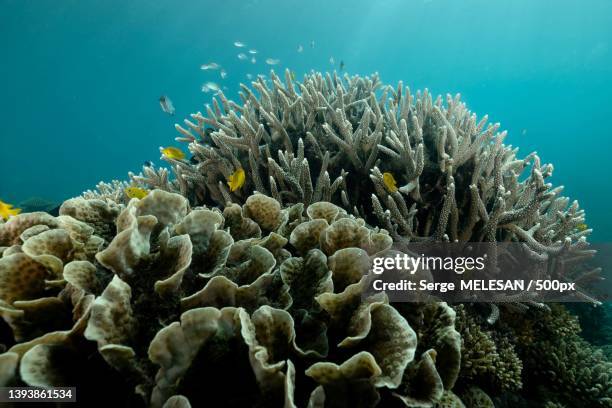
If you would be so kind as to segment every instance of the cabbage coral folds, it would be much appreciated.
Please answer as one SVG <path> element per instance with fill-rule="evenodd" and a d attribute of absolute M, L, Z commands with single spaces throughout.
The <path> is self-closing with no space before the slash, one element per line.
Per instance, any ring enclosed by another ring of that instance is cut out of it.
<path fill-rule="evenodd" d="M 98 199 L 72 199 L 62 205 L 59 218 L 40 213 L 18 215 L 0 227 L 1 244 L 6 247 L 0 259 L 0 310 L 8 328 L 2 339 L 6 352 L 0 356 L 1 385 L 77 386 L 83 401 L 102 398 L 114 403 L 133 401 L 156 407 L 172 404 L 230 406 L 336 406 L 350 395 L 356 406 L 374 406 L 384 398 L 405 403 L 432 404 L 455 384 L 459 368 L 460 339 L 454 328 L 454 311 L 444 303 L 424 307 L 433 318 L 419 324 L 412 324 L 380 294 L 362 299 L 362 288 L 370 257 L 387 250 L 393 241 L 386 231 L 367 227 L 364 221 L 327 202 L 283 208 L 275 199 L 258 194 L 248 197 L 243 206 L 232 204 L 223 210 L 191 207 L 182 195 L 155 190 L 142 199 L 133 199 L 117 213 L 113 205 Z M 118 393 L 104 396 L 86 393 L 113 370 L 122 374 L 112 378 Z M 111 221 L 115 232 L 110 242 L 97 235 L 113 229 L 102 220 Z M 430 333 L 419 341 L 416 334 L 421 330 Z"/>

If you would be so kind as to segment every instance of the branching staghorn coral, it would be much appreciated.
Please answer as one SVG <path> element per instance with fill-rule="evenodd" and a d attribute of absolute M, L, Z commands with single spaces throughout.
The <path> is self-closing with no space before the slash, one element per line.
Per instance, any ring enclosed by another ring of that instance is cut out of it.
<path fill-rule="evenodd" d="M 189 142 L 195 165 L 169 160 L 180 179 L 196 180 L 190 184 L 190 192 L 201 190 L 206 199 L 225 206 L 227 193 L 222 187 L 229 176 L 238 167 L 244 167 L 250 176 L 243 191 L 256 191 L 273 196 L 282 203 L 335 201 L 367 218 L 372 216 L 372 192 L 381 206 L 390 210 L 390 222 L 403 236 L 428 237 L 437 232 L 439 240 L 446 234 L 451 239 L 486 238 L 502 227 L 521 237 L 534 235 L 527 232 L 538 220 L 541 224 L 534 239 L 548 237 L 550 243 L 565 239 L 583 216 L 576 203 L 567 210 L 568 199 L 557 201 L 561 188 L 553 190 L 543 181 L 552 174 L 552 165 L 542 165 L 535 152 L 520 160 L 515 155 L 517 150 L 502 144 L 507 132 L 498 133 L 499 124 L 488 124 L 486 116 L 479 121 L 458 98 L 447 97 L 445 107 L 440 96 L 434 101 L 427 90 L 414 96 L 400 83 L 396 89 L 381 84 L 377 75 L 364 78 L 315 73 L 306 77 L 303 83 L 292 80 L 287 70 L 285 84 L 272 72 L 269 81 L 261 77 L 253 84 L 254 91 L 242 84 L 242 105 L 229 101 L 219 92 L 220 105 L 215 99 L 205 115 L 198 113 L 191 116 L 197 123 L 186 120 L 187 128 L 177 125 L 182 140 Z M 399 194 L 390 193 L 380 175 L 388 170 L 400 181 Z M 241 201 L 242 191 L 231 195 L 232 201 Z M 524 181 L 518 181 L 524 169 L 531 169 Z M 558 220 L 557 211 L 564 211 L 565 220 Z M 418 213 L 407 217 L 413 204 Z M 435 207 L 441 205 L 446 209 L 437 214 Z M 454 217 L 458 211 L 462 212 L 461 220 Z M 371 183 L 362 182 L 369 175 Z M 573 239 L 589 234 L 582 232 Z"/>
<path fill-rule="evenodd" d="M 146 186 L 181 193 L 195 205 L 225 205 L 242 202 L 254 191 L 271 196 L 284 205 L 330 201 L 372 224 L 387 229 L 396 241 L 524 242 L 524 256 L 548 264 L 542 275 L 560 277 L 583 285 L 597 276 L 598 270 L 575 271 L 573 267 L 593 255 L 586 240 L 591 230 L 584 228 L 584 212 L 578 204 L 561 195 L 563 187 L 554 187 L 545 181 L 552 175 L 553 165 L 543 164 L 535 152 L 522 159 L 516 156 L 518 149 L 503 144 L 507 132 L 499 132 L 499 124 L 489 124 L 487 115 L 479 119 L 460 99 L 460 95 L 434 98 L 427 90 L 414 94 L 400 82 L 397 87 L 383 85 L 376 74 L 369 77 L 313 73 L 296 82 L 286 70 L 284 81 L 272 71 L 269 78 L 261 76 L 249 87 L 241 84 L 240 105 L 219 92 L 205 113 L 197 112 L 176 128 L 181 135 L 176 139 L 188 143 L 193 156 L 189 162 L 164 158 L 172 167 L 176 178 L 169 182 L 167 170 L 146 168 L 141 175 L 130 174 L 133 182 Z M 239 168 L 246 171 L 246 184 L 232 193 L 226 182 Z M 580 290 L 577 296 L 595 302 Z"/>

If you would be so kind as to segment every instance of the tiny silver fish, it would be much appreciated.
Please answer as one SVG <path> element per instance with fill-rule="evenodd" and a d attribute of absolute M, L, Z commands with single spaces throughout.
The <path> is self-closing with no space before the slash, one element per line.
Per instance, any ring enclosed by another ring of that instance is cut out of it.
<path fill-rule="evenodd" d="M 220 75 L 222 79 L 225 79 L 227 77 L 227 73 L 226 71 L 222 69 L 220 72 Z"/>
<path fill-rule="evenodd" d="M 303 47 L 300 43 L 300 45 L 298 45 L 297 50 L 298 54 L 299 53 L 303 52 Z"/>
<path fill-rule="evenodd" d="M 258 53 L 259 52 L 255 49 L 251 49 L 248 51 L 250 54 L 254 54 L 253 55 Z"/>
<path fill-rule="evenodd" d="M 159 101 L 161 108 L 164 112 L 172 116 L 175 112 L 175 109 L 172 102 L 167 96 L 163 95 L 159 97 Z"/>
<path fill-rule="evenodd" d="M 333 57 L 334 56 L 330 57 L 329 61 L 331 65 L 334 65 L 335 63 L 335 61 Z"/>
<path fill-rule="evenodd" d="M 207 90 L 217 92 L 220 90 L 220 86 L 217 83 L 210 81 L 203 84 L 209 89 Z"/>
<path fill-rule="evenodd" d="M 278 59 L 268 58 L 265 62 L 269 65 L 276 65 L 281 61 Z"/>
<path fill-rule="evenodd" d="M 253 79 L 253 75 L 249 73 L 246 74 L 247 79 L 251 80 Z"/>
<path fill-rule="evenodd" d="M 209 62 L 211 63 L 201 65 L 200 69 L 201 68 L 203 70 L 215 70 L 220 68 L 220 65 L 214 62 Z"/>
<path fill-rule="evenodd" d="M 234 43 L 234 47 L 235 46 L 239 48 L 245 47 L 247 45 L 244 43 L 239 41 L 235 41 Z"/>
<path fill-rule="evenodd" d="M 254 57 L 251 58 L 251 63 L 254 64 L 256 63 L 256 58 Z"/>
<path fill-rule="evenodd" d="M 315 46 L 315 42 L 313 39 L 310 44 L 311 48 L 313 48 L 314 50 Z"/>
<path fill-rule="evenodd" d="M 241 53 L 237 55 L 238 59 L 242 60 L 246 60 L 247 58 L 246 54 L 242 53 Z"/>

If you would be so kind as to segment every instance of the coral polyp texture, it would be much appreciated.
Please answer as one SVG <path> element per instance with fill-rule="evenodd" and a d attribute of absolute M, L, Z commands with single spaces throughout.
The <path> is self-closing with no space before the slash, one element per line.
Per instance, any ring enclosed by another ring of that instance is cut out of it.
<path fill-rule="evenodd" d="M 585 280 L 599 271 L 571 267 L 592 256 L 582 210 L 545 181 L 553 171 L 533 153 L 519 160 L 517 150 L 503 144 L 505 135 L 485 117 L 479 120 L 457 97 L 433 99 L 427 91 L 413 95 L 401 83 L 396 87 L 383 86 L 376 75 L 368 77 L 313 73 L 298 83 L 287 71 L 284 82 L 273 73 L 241 88 L 241 105 L 228 100 L 221 91 L 208 108 L 177 127 L 192 154 L 190 161 L 165 158 L 172 169 L 145 167 L 141 174 L 130 174 L 131 182 L 113 181 L 63 203 L 58 217 L 38 212 L 17 215 L 0 224 L 0 386 L 77 386 L 79 403 L 116 406 L 189 407 L 492 407 L 496 404 L 612 407 L 612 372 L 601 353 L 578 337 L 579 326 L 562 307 L 549 307 L 529 299 L 495 305 L 451 305 L 442 302 L 390 304 L 385 293 L 366 295 L 371 258 L 394 253 L 406 242 L 522 242 L 526 255 L 549 266 L 547 273 L 565 280 Z M 143 198 L 128 198 L 127 187 L 142 188 Z"/>

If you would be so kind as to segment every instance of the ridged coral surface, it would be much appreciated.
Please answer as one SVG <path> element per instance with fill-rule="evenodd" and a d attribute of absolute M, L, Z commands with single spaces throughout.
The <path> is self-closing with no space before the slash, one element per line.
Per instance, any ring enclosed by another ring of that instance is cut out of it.
<path fill-rule="evenodd" d="M 229 206 L 224 210 L 191 207 L 182 195 L 155 190 L 142 200 L 133 199 L 107 224 L 101 222 L 109 212 L 101 200 L 68 201 L 57 218 L 42 213 L 19 215 L 1 227 L 7 248 L 0 259 L 2 314 L 9 328 L 3 341 L 7 349 L 1 360 L 4 384 L 92 386 L 84 372 L 93 377 L 116 369 L 121 375 L 123 394 L 114 397 L 162 407 L 173 396 L 182 395 L 194 405 L 214 402 L 220 406 L 271 406 L 331 406 L 349 392 L 359 405 L 372 406 L 385 397 L 434 403 L 457 379 L 460 357 L 458 332 L 454 331 L 454 311 L 445 304 L 430 304 L 431 312 L 447 314 L 442 326 L 419 345 L 417 330 L 381 295 L 362 299 L 362 288 L 370 257 L 388 249 L 393 241 L 386 231 L 367 227 L 362 220 L 327 202 L 283 208 L 273 199 L 260 194 L 249 197 L 243 206 Z M 430 390 L 412 395 L 412 385 L 425 372 Z M 435 366 L 436 355 L 452 356 L 453 366 Z M 96 234 L 113 230 L 113 238 L 107 242 Z M 64 214 L 68 211 L 83 220 Z"/>

